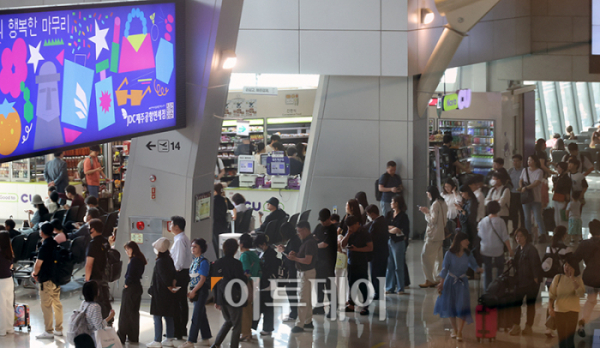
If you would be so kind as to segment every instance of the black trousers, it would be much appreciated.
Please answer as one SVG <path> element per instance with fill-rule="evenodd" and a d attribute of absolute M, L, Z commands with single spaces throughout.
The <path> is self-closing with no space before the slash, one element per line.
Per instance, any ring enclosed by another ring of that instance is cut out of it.
<path fill-rule="evenodd" d="M 511 195 L 509 213 L 510 219 L 513 223 L 513 230 L 511 234 L 514 233 L 519 226 L 520 225 L 519 221 L 524 224 L 524 213 L 523 208 L 521 202 L 521 194 L 519 193 L 511 192 Z"/>
<path fill-rule="evenodd" d="M 316 279 L 321 280 L 325 280 L 325 282 L 321 282 L 317 283 L 317 299 L 318 303 L 323 303 L 325 298 L 325 292 L 330 291 L 333 287 L 330 278 L 331 277 L 335 278 L 335 265 L 326 264 L 316 268 Z"/>
<path fill-rule="evenodd" d="M 102 317 L 104 318 L 108 317 L 112 308 L 110 301 L 110 294 L 108 282 L 98 280 L 94 280 L 98 285 L 99 293 L 95 301 L 95 302 L 99 304 L 101 308 Z M 107 324 L 112 325 L 113 320 L 112 320 Z"/>
<path fill-rule="evenodd" d="M 176 273 L 177 286 L 182 288 L 175 294 L 174 313 L 174 327 L 175 331 L 174 333 L 176 338 L 182 338 L 183 336 L 187 336 L 187 325 L 189 318 L 189 309 L 188 304 L 187 293 L 184 289 L 188 289 L 189 281 L 190 281 L 189 274 L 189 269 L 183 269 Z"/>
<path fill-rule="evenodd" d="M 140 314 L 139 315 L 141 299 L 143 292 L 142 286 L 140 283 L 136 283 L 128 286 L 129 287 L 123 289 L 122 296 L 121 307 L 119 317 L 118 329 L 117 333 L 122 343 L 125 343 L 127 336 L 130 342 L 139 342 L 139 338 Z"/>
<path fill-rule="evenodd" d="M 535 315 L 536 310 L 535 307 L 539 291 L 539 284 L 536 284 L 525 287 L 517 288 L 516 295 L 516 300 L 514 308 L 514 317 L 513 322 L 516 324 L 520 324 L 521 314 L 521 307 L 523 303 L 524 298 L 527 305 L 527 316 L 526 325 L 531 327 L 534 323 Z"/>
<path fill-rule="evenodd" d="M 296 319 L 298 315 L 298 293 L 299 283 L 297 277 L 297 272 L 294 267 L 290 272 L 288 280 L 285 284 L 286 288 L 286 293 L 288 297 L 288 300 L 290 308 L 289 318 Z"/>
<path fill-rule="evenodd" d="M 374 288 L 375 298 L 373 299 L 380 299 L 380 288 L 379 277 L 386 278 L 387 265 L 388 261 L 389 251 L 387 252 L 382 252 L 374 253 L 372 259 L 370 263 L 371 279 Z M 385 279 L 384 283 L 385 285 Z"/>
<path fill-rule="evenodd" d="M 220 308 L 224 318 L 224 322 L 215 339 L 213 346 L 220 346 L 224 340 L 230 330 L 233 328 L 230 343 L 230 348 L 238 348 L 239 344 L 240 336 L 242 328 L 242 307 L 235 307 L 225 304 Z"/>
<path fill-rule="evenodd" d="M 368 263 L 365 262 L 364 264 L 348 264 L 349 291 L 349 299 L 348 301 L 349 305 L 354 306 L 355 302 L 352 296 L 352 289 L 354 284 L 361 279 L 368 280 Z M 359 290 L 362 295 L 362 300 L 364 303 L 367 299 L 368 293 L 368 289 L 366 283 L 361 283 L 359 286 Z"/>
<path fill-rule="evenodd" d="M 577 326 L 579 314 L 578 312 L 555 312 L 555 320 L 559 343 L 559 348 L 575 348 L 574 337 Z"/>
<path fill-rule="evenodd" d="M 270 332 L 274 331 L 274 306 L 266 304 L 273 304 L 273 299 L 270 290 L 260 291 L 260 311 L 263 320 L 262 329 L 264 331 Z"/>

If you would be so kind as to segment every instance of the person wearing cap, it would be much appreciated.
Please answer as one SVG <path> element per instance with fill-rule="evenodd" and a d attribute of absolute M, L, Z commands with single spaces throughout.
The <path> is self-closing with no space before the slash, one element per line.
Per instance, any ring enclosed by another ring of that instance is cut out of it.
<path fill-rule="evenodd" d="M 318 244 L 318 250 L 317 254 L 319 262 L 316 267 L 316 277 L 319 281 L 317 284 L 317 305 L 313 310 L 313 314 L 321 315 L 325 314 L 324 303 L 325 293 L 330 291 L 335 288 L 332 284 L 331 279 L 335 277 L 335 266 L 337 258 L 337 229 L 330 219 L 331 213 L 329 209 L 325 208 L 319 212 L 319 220 L 320 224 L 314 229 L 313 236 Z M 330 317 L 332 313 L 331 310 L 335 310 L 334 304 L 329 293 L 328 297 L 330 301 L 330 311 L 328 315 Z"/>
<path fill-rule="evenodd" d="M 102 317 L 107 318 L 112 308 L 110 302 L 109 289 L 108 282 L 105 281 L 105 273 L 107 260 L 107 256 L 110 246 L 106 238 L 102 236 L 104 224 L 100 219 L 91 219 L 87 224 L 90 232 L 91 240 L 88 246 L 86 255 L 85 276 L 85 281 L 94 281 L 98 284 L 99 294 L 95 301 L 99 304 L 102 310 Z"/>
<path fill-rule="evenodd" d="M 36 209 L 36 211 L 31 210 L 27 210 L 28 217 L 26 221 L 28 222 L 29 226 L 35 230 L 38 230 L 40 222 L 48 221 L 48 216 L 49 212 L 44 203 L 40 195 L 37 194 L 33 196 L 32 202 L 31 202 Z"/>
<path fill-rule="evenodd" d="M 62 336 L 63 312 L 63 308 L 60 299 L 60 288 L 53 283 L 52 277 L 55 261 L 54 252 L 58 245 L 53 238 L 54 226 L 49 223 L 43 223 L 40 228 L 40 235 L 42 239 L 42 244 L 38 250 L 38 256 L 34 266 L 32 276 L 39 285 L 40 302 L 44 320 L 45 330 L 42 334 L 36 336 L 37 339 L 54 339 L 54 336 Z M 53 312 L 54 314 L 55 322 L 53 322 Z"/>
<path fill-rule="evenodd" d="M 263 213 L 259 211 L 259 220 L 261 223 L 260 227 L 253 232 L 260 232 L 264 233 L 269 222 L 274 221 L 279 221 L 287 216 L 286 212 L 279 208 L 279 201 L 276 197 L 272 197 L 265 203 L 265 208 L 270 211 L 270 214 L 265 218 L 264 222 L 262 221 L 263 217 Z"/>
<path fill-rule="evenodd" d="M 166 237 L 161 237 L 155 241 L 152 245 L 157 256 L 152 278 L 151 286 L 148 290 L 151 300 L 150 313 L 153 317 L 154 321 L 154 341 L 148 344 L 147 347 L 174 347 L 175 334 L 174 321 L 174 316 L 176 312 L 174 304 L 176 300 L 176 286 L 177 282 L 175 265 L 169 251 L 170 242 Z M 166 323 L 166 338 L 162 341 L 163 329 L 163 317 Z"/>
<path fill-rule="evenodd" d="M 90 195 L 98 198 L 99 193 L 100 177 L 107 179 L 103 171 L 104 167 L 101 166 L 99 162 L 98 157 L 101 151 L 99 145 L 90 146 L 90 152 L 89 157 L 84 160 L 84 172 L 88 191 Z"/>
<path fill-rule="evenodd" d="M 598 294 L 600 293 L 600 274 L 598 271 L 600 268 L 600 254 L 598 251 L 600 244 L 600 220 L 594 219 L 588 225 L 591 236 L 590 238 L 581 242 L 573 254 L 577 263 L 584 261 L 585 265 L 582 278 L 584 283 L 587 295 L 587 299 L 583 307 L 581 318 L 579 325 L 578 332 L 581 337 L 585 336 L 584 324 L 589 322 L 592 313 L 597 303 Z"/>

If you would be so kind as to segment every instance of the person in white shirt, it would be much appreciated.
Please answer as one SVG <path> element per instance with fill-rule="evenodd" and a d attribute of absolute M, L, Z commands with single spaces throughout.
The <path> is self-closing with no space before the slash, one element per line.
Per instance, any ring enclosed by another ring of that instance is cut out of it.
<path fill-rule="evenodd" d="M 484 183 L 484 179 L 483 175 L 476 174 L 468 181 L 468 185 L 473 192 L 478 201 L 477 222 L 478 222 L 486 216 L 485 211 L 485 196 L 481 189 Z"/>
<path fill-rule="evenodd" d="M 214 182 L 215 184 L 220 183 L 220 179 L 225 175 L 225 171 L 224 164 L 221 158 L 217 158 L 216 167 L 215 165 Z"/>
<path fill-rule="evenodd" d="M 491 188 L 485 200 L 486 207 L 490 202 L 495 201 L 500 204 L 500 210 L 498 216 L 504 220 L 505 224 L 508 224 L 509 217 L 510 213 L 510 209 L 511 195 L 510 189 L 507 184 L 507 179 L 505 175 L 500 172 L 494 172 L 490 181 Z"/>
<path fill-rule="evenodd" d="M 500 202 L 496 201 L 490 201 L 487 206 L 489 215 L 480 221 L 478 225 L 478 235 L 481 239 L 480 246 L 480 252 L 482 257 L 485 273 L 485 289 L 487 289 L 493 280 L 493 268 L 497 269 L 497 275 L 501 274 L 504 268 L 505 257 L 504 256 L 504 247 L 506 246 L 511 256 L 513 255 L 509 237 L 505 223 L 498 215 L 501 210 Z"/>
<path fill-rule="evenodd" d="M 533 195 L 533 201 L 523 205 L 525 222 L 525 227 L 530 234 L 532 230 L 531 214 L 533 210 L 534 217 L 538 226 L 539 238 L 539 242 L 545 242 L 546 238 L 546 230 L 542 215 L 542 200 L 541 187 L 544 173 L 540 168 L 540 163 L 539 158 L 535 155 L 528 156 L 528 167 L 522 173 L 520 178 L 519 189 L 522 196 L 525 191 L 530 191 Z"/>
<path fill-rule="evenodd" d="M 270 139 L 270 143 L 265 147 L 265 153 L 271 153 L 275 150 L 273 146 L 274 142 L 278 142 L 282 139 L 281 138 L 279 135 L 275 134 L 273 135 L 272 135 Z"/>
<path fill-rule="evenodd" d="M 175 293 L 176 300 L 174 304 L 175 308 L 174 322 L 175 332 L 175 337 L 180 340 L 183 336 L 187 336 L 187 324 L 189 316 L 188 312 L 187 291 L 190 279 L 189 276 L 189 268 L 192 264 L 193 258 L 191 251 L 191 242 L 184 232 L 186 226 L 186 222 L 184 218 L 180 216 L 173 216 L 171 219 L 171 231 L 174 235 L 174 242 L 170 251 L 176 271 L 177 286 L 183 289 Z"/>

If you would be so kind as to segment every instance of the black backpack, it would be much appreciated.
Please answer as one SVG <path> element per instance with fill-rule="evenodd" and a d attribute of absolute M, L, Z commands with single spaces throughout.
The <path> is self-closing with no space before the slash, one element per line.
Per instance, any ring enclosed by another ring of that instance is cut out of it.
<path fill-rule="evenodd" d="M 117 280 L 121 277 L 122 268 L 122 264 L 120 252 L 114 249 L 109 248 L 107 252 L 106 275 L 106 280 L 109 282 L 113 282 Z"/>
<path fill-rule="evenodd" d="M 62 286 L 68 284 L 71 280 L 72 274 L 74 267 L 75 263 L 71 251 L 58 245 L 54 251 L 54 265 L 52 275 L 52 282 L 57 286 Z"/>
<path fill-rule="evenodd" d="M 557 274 L 561 274 L 563 265 L 560 260 L 559 251 L 553 252 L 553 248 L 551 246 L 549 249 L 550 251 L 545 254 L 542 259 L 542 265 L 550 258 L 552 262 L 551 268 L 547 271 L 542 270 L 544 277 L 549 278 L 554 278 Z"/>

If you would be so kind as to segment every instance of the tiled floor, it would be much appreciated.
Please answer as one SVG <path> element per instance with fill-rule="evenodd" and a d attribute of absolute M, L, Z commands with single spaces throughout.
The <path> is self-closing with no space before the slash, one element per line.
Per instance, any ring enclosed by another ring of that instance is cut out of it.
<path fill-rule="evenodd" d="M 367 317 L 352 314 L 344 319 L 333 322 L 321 316 L 315 316 L 315 330 L 299 334 L 290 334 L 291 324 L 281 322 L 282 312 L 281 308 L 276 309 L 276 330 L 272 337 L 260 338 L 255 343 L 242 343 L 241 347 L 358 347 L 362 348 L 379 347 L 469 347 L 478 345 L 475 336 L 475 324 L 465 326 L 465 341 L 460 343 L 450 338 L 450 322 L 433 315 L 433 308 L 438 293 L 433 289 L 420 290 L 416 285 L 424 281 L 420 264 L 420 253 L 422 242 L 411 242 L 407 255 L 412 283 L 408 296 L 389 295 L 385 302 L 385 319 L 381 321 L 377 302 L 371 306 L 371 314 Z M 34 336 L 43 330 L 43 321 L 36 290 L 19 288 L 17 292 L 17 302 L 26 303 L 31 306 L 32 328 L 31 334 L 19 333 L 0 338 L 0 348 L 24 348 L 29 347 L 44 348 L 63 347 L 67 345 L 62 337 L 52 340 L 36 340 Z M 505 333 L 498 333 L 496 342 L 482 344 L 482 346 L 507 348 L 514 347 L 550 347 L 557 346 L 557 339 L 547 339 L 544 335 L 545 310 L 548 301 L 547 292 L 542 292 L 541 300 L 538 304 L 533 335 L 512 337 Z M 587 196 L 588 204 L 585 208 L 583 218 L 585 227 L 592 217 L 597 217 L 600 210 L 600 177 L 593 177 L 589 179 L 592 188 Z M 62 294 L 65 317 L 65 332 L 70 314 L 80 303 L 80 287 L 72 282 Z M 130 347 L 143 347 L 153 338 L 153 323 L 149 313 L 149 303 L 145 302 L 142 305 L 140 344 L 126 344 Z M 600 310 L 593 314 L 594 321 L 587 326 L 588 336 L 584 339 L 576 338 L 577 347 L 592 347 L 592 333 L 594 328 L 600 328 Z M 223 321 L 220 312 L 210 305 L 208 312 L 212 332 L 214 337 Z M 476 302 L 476 281 L 471 281 L 472 294 L 471 299 L 473 309 Z M 118 299 L 113 305 L 117 313 L 119 308 Z M 226 339 L 225 348 L 230 342 Z"/>

